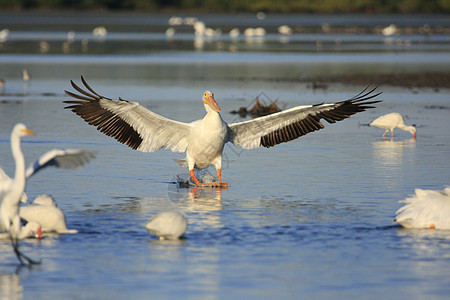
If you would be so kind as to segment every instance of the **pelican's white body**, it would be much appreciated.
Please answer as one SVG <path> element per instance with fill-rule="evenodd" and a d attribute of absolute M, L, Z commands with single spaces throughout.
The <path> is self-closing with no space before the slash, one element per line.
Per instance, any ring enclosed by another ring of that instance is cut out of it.
<path fill-rule="evenodd" d="M 446 187 L 443 191 L 426 190 L 420 189 L 415 189 L 415 194 L 408 198 L 400 202 L 406 204 L 397 211 L 396 214 L 395 222 L 398 223 L 407 228 L 425 228 L 450 229 L 450 187 Z"/>
<path fill-rule="evenodd" d="M 185 215 L 179 211 L 174 210 L 172 211 L 165 211 L 158 214 L 150 219 L 145 226 L 149 232 L 158 235 L 162 239 L 168 239 L 173 240 L 178 239 L 182 237 L 186 231 L 188 226 L 187 219 Z"/>
<path fill-rule="evenodd" d="M 206 116 L 201 120 L 193 122 L 191 130 L 189 134 L 186 154 L 186 158 L 189 170 L 195 169 L 204 169 L 211 165 L 214 165 L 216 169 L 221 169 L 223 148 L 227 140 L 227 124 L 224 122 L 219 113 L 209 108 L 206 104 L 205 108 L 207 112 Z"/>

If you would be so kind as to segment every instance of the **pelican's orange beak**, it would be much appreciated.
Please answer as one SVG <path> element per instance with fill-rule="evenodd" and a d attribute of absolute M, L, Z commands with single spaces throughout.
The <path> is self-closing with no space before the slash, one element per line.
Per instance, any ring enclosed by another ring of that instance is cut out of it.
<path fill-rule="evenodd" d="M 414 132 L 413 137 L 415 140 L 416 138 L 417 132 Z"/>
<path fill-rule="evenodd" d="M 208 95 L 204 101 L 204 103 L 208 105 L 212 109 L 217 112 L 220 112 L 220 108 L 212 95 Z"/>

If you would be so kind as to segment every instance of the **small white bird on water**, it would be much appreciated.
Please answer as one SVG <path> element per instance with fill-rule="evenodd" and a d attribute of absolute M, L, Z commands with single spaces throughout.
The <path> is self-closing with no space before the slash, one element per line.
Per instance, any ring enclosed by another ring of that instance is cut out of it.
<path fill-rule="evenodd" d="M 383 138 L 385 138 L 385 136 L 390 130 L 391 134 L 391 138 L 393 138 L 393 132 L 394 128 L 398 128 L 409 132 L 413 135 L 414 138 L 416 138 L 416 130 L 415 126 L 407 126 L 404 122 L 404 120 L 401 114 L 397 113 L 391 113 L 384 115 L 377 118 L 370 123 L 369 126 L 372 126 L 382 128 L 387 130 L 383 133 Z"/>
<path fill-rule="evenodd" d="M 450 185 L 442 191 L 415 189 L 415 194 L 399 203 L 406 203 L 404 206 L 397 210 L 394 222 L 401 224 L 404 228 L 418 228 L 441 229 L 450 229 Z"/>
<path fill-rule="evenodd" d="M 146 224 L 145 226 L 149 232 L 155 234 L 161 238 L 159 239 L 166 239 L 173 240 L 180 239 L 185 233 L 187 229 L 188 225 L 186 216 L 181 212 L 177 210 L 172 210 L 168 211 L 164 211 L 151 218 Z"/>
<path fill-rule="evenodd" d="M 79 231 L 72 229 L 68 229 L 66 223 L 66 218 L 62 210 L 57 207 L 56 203 L 52 197 L 48 195 L 44 194 L 39 196 L 30 204 L 25 206 L 21 206 L 19 210 L 19 214 L 21 218 L 29 222 L 36 222 L 40 224 L 42 232 L 70 233 L 76 233 Z"/>

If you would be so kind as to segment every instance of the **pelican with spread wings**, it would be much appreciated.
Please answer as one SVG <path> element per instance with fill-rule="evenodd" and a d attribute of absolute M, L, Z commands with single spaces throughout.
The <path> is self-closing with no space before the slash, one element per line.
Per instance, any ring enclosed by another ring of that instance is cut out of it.
<path fill-rule="evenodd" d="M 71 80 L 72 87 L 79 93 L 64 91 L 70 96 L 77 99 L 63 102 L 71 105 L 64 107 L 71 110 L 103 133 L 136 150 L 147 152 L 153 152 L 163 148 L 180 153 L 186 152 L 186 159 L 181 162 L 188 168 L 192 179 L 197 185 L 211 185 L 226 186 L 227 182 L 222 182 L 221 174 L 222 156 L 224 145 L 228 142 L 245 149 L 250 149 L 262 146 L 269 147 L 296 139 L 311 132 L 324 128 L 321 119 L 331 123 L 345 119 L 356 113 L 372 108 L 371 104 L 381 102 L 377 100 L 370 100 L 382 93 L 375 93 L 375 89 L 366 90 L 347 100 L 333 103 L 299 106 L 280 112 L 246 121 L 228 124 L 223 120 L 220 114 L 220 108 L 214 98 L 214 94 L 208 90 L 203 93 L 202 99 L 207 114 L 203 119 L 188 123 L 171 120 L 155 113 L 147 109 L 136 102 L 130 102 L 123 99 L 113 100 L 100 95 L 91 88 L 82 76 L 82 82 L 86 89 L 82 89 Z M 202 183 L 196 178 L 194 170 L 206 168 L 213 164 L 217 170 L 218 183 Z"/>

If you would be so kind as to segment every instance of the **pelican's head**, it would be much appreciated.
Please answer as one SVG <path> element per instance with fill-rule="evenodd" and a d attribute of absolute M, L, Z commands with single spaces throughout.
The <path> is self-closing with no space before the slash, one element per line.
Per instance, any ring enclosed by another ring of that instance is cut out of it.
<path fill-rule="evenodd" d="M 208 107 L 217 112 L 220 112 L 220 108 L 216 102 L 214 98 L 214 94 L 211 91 L 207 90 L 206 90 L 203 95 L 202 98 L 203 102 L 205 105 L 205 107 Z"/>
<path fill-rule="evenodd" d="M 25 136 L 30 135 L 34 136 L 35 134 L 34 132 L 27 128 L 24 124 L 20 123 L 16 124 L 13 130 L 13 134 L 14 133 L 21 137 Z"/>

